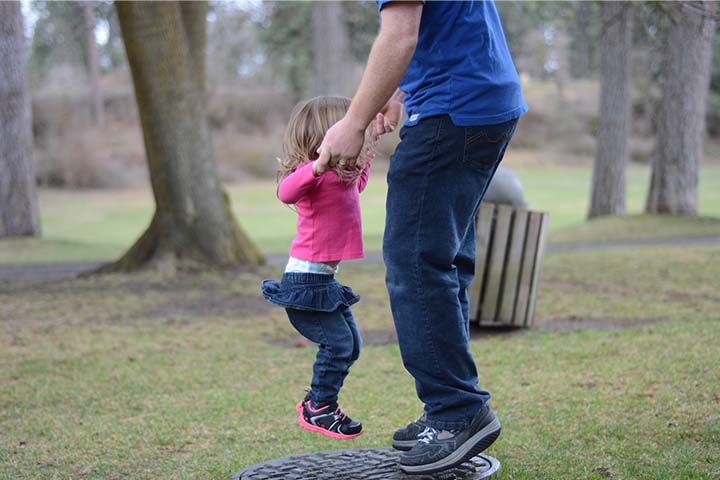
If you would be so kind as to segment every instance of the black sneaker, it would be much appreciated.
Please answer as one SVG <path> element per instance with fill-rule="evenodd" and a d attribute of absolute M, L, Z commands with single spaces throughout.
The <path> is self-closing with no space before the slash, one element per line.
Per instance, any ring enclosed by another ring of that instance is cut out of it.
<path fill-rule="evenodd" d="M 427 426 L 420 435 L 416 445 L 410 451 L 403 453 L 400 457 L 400 468 L 405 472 L 411 474 L 426 474 L 435 473 L 455 467 L 484 451 L 499 437 L 501 429 L 501 423 L 487 404 L 476 414 L 468 428 L 458 431 L 438 430 Z"/>
<path fill-rule="evenodd" d="M 426 415 L 424 414 L 419 418 L 409 424 L 404 428 L 396 430 L 393 436 L 393 441 L 392 445 L 394 449 L 406 451 L 412 449 L 416 444 L 418 440 L 418 436 L 425 430 L 426 425 L 425 423 Z"/>
<path fill-rule="evenodd" d="M 312 407 L 310 400 L 307 395 L 305 400 L 299 403 L 296 408 L 298 412 L 298 423 L 300 427 L 306 430 L 318 433 L 336 439 L 349 439 L 357 437 L 362 434 L 362 424 L 347 417 L 340 409 L 336 402 L 316 409 Z"/>

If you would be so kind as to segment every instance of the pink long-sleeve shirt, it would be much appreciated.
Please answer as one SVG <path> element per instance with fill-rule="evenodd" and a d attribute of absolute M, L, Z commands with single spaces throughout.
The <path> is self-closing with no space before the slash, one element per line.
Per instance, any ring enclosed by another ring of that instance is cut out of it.
<path fill-rule="evenodd" d="M 311 161 L 303 164 L 281 182 L 278 191 L 278 197 L 283 203 L 295 205 L 298 213 L 297 234 L 291 245 L 290 256 L 304 260 L 319 262 L 325 262 L 363 258 L 363 249 L 361 215 L 359 196 L 367 185 L 371 162 L 370 160 L 355 183 L 349 184 L 341 180 L 334 171 L 328 171 L 316 178 L 313 174 Z"/>

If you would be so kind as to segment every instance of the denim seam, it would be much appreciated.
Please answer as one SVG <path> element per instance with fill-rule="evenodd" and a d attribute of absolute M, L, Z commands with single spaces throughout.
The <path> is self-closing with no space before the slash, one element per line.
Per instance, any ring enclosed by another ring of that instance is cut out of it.
<path fill-rule="evenodd" d="M 438 374 L 442 373 L 438 357 L 429 327 L 428 309 L 426 298 L 424 294 L 423 283 L 420 279 L 419 255 L 420 247 L 420 236 L 422 221 L 422 217 L 429 180 L 429 173 L 426 173 L 423 179 L 422 194 L 419 205 L 417 228 L 415 237 L 415 241 L 414 274 L 415 279 L 418 283 L 416 288 L 421 305 L 424 323 L 423 328 L 426 342 L 429 346 L 430 353 L 433 361 L 434 370 Z M 435 138 L 430 158 L 434 158 L 439 143 L 443 125 L 444 117 L 441 117 L 438 123 L 438 129 Z"/>
<path fill-rule="evenodd" d="M 328 346 L 328 338 L 324 328 L 321 321 L 317 321 L 318 328 L 322 340 L 322 344 L 318 346 L 318 349 L 321 349 L 323 344 Z M 318 381 L 322 384 L 327 386 L 330 382 L 324 382 L 322 378 L 327 377 L 327 368 L 320 368 L 318 374 Z M 311 398 L 316 401 L 313 397 L 317 397 L 314 394 L 313 396 L 311 391 Z M 317 359 L 314 361 L 317 362 Z"/>

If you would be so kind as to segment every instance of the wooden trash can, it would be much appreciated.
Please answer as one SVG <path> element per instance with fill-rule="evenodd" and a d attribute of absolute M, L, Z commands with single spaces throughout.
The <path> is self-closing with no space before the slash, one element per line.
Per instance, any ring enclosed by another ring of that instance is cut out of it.
<path fill-rule="evenodd" d="M 483 203 L 480 207 L 476 221 L 476 254 L 475 277 L 468 290 L 470 305 L 470 319 L 482 326 L 529 327 L 533 320 L 546 242 L 549 214 L 521 209 L 516 209 L 506 205 Z"/>

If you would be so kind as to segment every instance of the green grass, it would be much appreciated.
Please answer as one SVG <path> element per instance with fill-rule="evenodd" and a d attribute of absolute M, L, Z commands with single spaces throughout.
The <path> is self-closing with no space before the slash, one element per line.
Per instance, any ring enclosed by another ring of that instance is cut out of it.
<path fill-rule="evenodd" d="M 40 198 L 43 239 L 0 241 L 0 263 L 16 263 L 107 260 L 118 256 L 127 249 L 149 223 L 152 212 L 152 195 L 147 191 L 86 191 L 72 192 L 41 189 Z M 585 225 L 591 170 L 585 167 L 556 167 L 549 168 L 518 169 L 517 173 L 521 180 L 532 208 L 550 212 L 551 241 L 583 241 L 632 238 L 648 238 L 681 235 L 704 235 L 720 233 L 719 222 L 700 220 L 663 218 L 630 223 L 643 228 L 628 229 L 622 219 L 617 223 L 598 220 Z M 274 182 L 267 181 L 231 187 L 233 206 L 241 224 L 266 254 L 285 254 L 294 235 L 295 213 L 276 199 Z M 379 251 L 384 223 L 385 181 L 381 171 L 376 173 L 362 197 L 364 236 L 367 251 Z M 703 165 L 700 178 L 699 207 L 701 216 L 720 218 L 720 165 Z M 628 169 L 628 214 L 641 213 L 647 186 L 648 168 L 633 166 Z"/>
<path fill-rule="evenodd" d="M 603 216 L 578 225 L 551 230 L 549 237 L 550 243 L 571 243 L 576 242 L 599 243 L 622 240 L 627 241 L 666 238 L 714 236 L 720 237 L 720 218 L 710 217 L 691 217 L 667 215 L 636 215 L 623 216 Z"/>
<path fill-rule="evenodd" d="M 112 479 L 128 478 L 221 479 L 249 464 L 275 457 L 326 449 L 387 446 L 393 429 L 416 417 L 420 410 L 410 376 L 403 370 L 397 345 L 368 345 L 349 376 L 340 401 L 347 412 L 364 422 L 366 433 L 358 439 L 340 444 L 296 428 L 293 407 L 309 379 L 315 349 L 301 347 L 282 310 L 269 307 L 258 296 L 259 279 L 279 275 L 276 269 L 264 268 L 257 272 L 233 272 L 164 278 L 152 273 L 97 277 L 34 285 L 0 284 L 0 478 L 50 479 L 55 478 Z M 611 250 L 554 254 L 546 259 L 535 328 L 526 333 L 481 335 L 471 342 L 480 367 L 482 385 L 493 392 L 492 404 L 504 423 L 503 435 L 489 451 L 504 463 L 500 479 L 718 479 L 719 470 L 720 332 L 720 247 Z M 393 330 L 381 264 L 347 264 L 340 277 L 364 297 L 354 310 L 367 339 Z"/>

